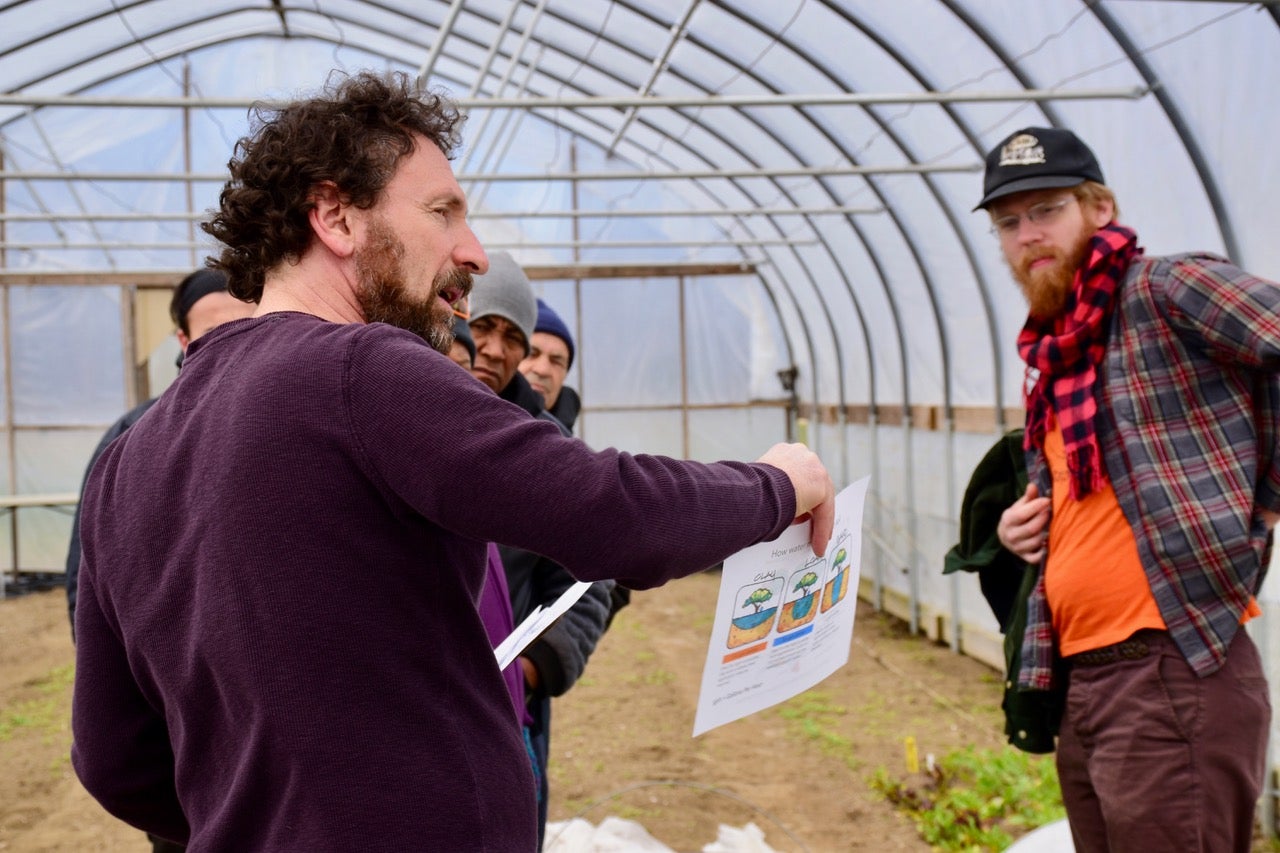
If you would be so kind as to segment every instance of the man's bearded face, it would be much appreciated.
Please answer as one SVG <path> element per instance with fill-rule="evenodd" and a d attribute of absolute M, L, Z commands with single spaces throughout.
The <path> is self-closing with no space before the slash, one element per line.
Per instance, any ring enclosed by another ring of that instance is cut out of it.
<path fill-rule="evenodd" d="M 1064 249 L 1049 245 L 1030 245 L 1025 247 L 1017 257 L 1008 259 L 1012 273 L 1028 301 L 1030 315 L 1037 319 L 1050 319 L 1064 312 L 1074 284 L 1076 271 L 1082 266 L 1087 255 L 1088 244 L 1094 232 L 1082 224 L 1081 230 Z M 1049 259 L 1048 263 L 1035 263 L 1043 259 Z"/>
<path fill-rule="evenodd" d="M 450 305 L 440 298 L 442 294 L 457 294 L 450 301 L 456 301 L 470 292 L 472 285 L 471 273 L 462 269 L 453 269 L 436 276 L 429 293 L 422 297 L 415 297 L 409 293 L 403 262 L 405 245 L 384 221 L 375 220 L 370 223 L 368 241 L 356 250 L 354 258 L 358 278 L 356 296 L 367 322 L 383 322 L 411 332 L 423 338 L 436 350 L 448 355 L 453 339 L 453 313 Z"/>

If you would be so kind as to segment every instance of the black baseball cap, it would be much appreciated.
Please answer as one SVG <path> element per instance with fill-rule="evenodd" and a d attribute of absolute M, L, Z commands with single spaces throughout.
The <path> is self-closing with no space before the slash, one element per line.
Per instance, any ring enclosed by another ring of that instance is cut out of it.
<path fill-rule="evenodd" d="M 1104 183 L 1101 169 L 1093 152 L 1072 132 L 1064 129 L 1029 127 L 1013 132 L 987 154 L 983 188 L 984 196 L 974 210 L 986 208 L 991 202 L 1008 195 L 1028 190 L 1077 186 L 1086 181 Z"/>

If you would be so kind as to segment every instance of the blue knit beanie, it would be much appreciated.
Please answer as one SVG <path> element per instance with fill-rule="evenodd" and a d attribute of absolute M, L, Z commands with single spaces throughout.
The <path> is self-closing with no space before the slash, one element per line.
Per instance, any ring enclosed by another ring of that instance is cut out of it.
<path fill-rule="evenodd" d="M 534 331 L 550 334 L 560 338 L 565 342 L 568 352 L 568 367 L 571 367 L 575 356 L 574 342 L 567 326 L 555 311 L 540 298 L 537 301 L 537 318 Z"/>

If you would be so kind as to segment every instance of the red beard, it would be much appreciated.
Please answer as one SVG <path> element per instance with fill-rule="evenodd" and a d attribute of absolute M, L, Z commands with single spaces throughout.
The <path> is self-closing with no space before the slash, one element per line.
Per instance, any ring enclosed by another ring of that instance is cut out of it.
<path fill-rule="evenodd" d="M 1082 232 L 1071 245 L 1064 250 L 1048 246 L 1028 246 L 1017 259 L 1009 262 L 1015 279 L 1020 286 L 1028 302 L 1029 314 L 1036 319 L 1050 319 L 1063 313 L 1074 288 L 1077 270 L 1083 265 L 1087 254 L 1088 244 L 1094 232 Z M 1050 263 L 1031 270 L 1032 263 L 1044 258 L 1052 259 Z"/>

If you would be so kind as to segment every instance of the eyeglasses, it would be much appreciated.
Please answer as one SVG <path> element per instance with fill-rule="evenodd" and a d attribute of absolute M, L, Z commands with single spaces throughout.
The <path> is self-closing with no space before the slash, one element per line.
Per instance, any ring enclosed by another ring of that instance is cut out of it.
<path fill-rule="evenodd" d="M 1074 195 L 1069 195 L 1055 201 L 1043 202 L 1032 206 L 1023 214 L 1012 214 L 999 217 L 993 220 L 990 233 L 1001 238 L 1008 238 L 1017 234 L 1021 226 L 1021 221 L 1024 217 L 1033 225 L 1047 226 L 1055 222 L 1062 213 L 1067 205 L 1076 199 Z"/>

